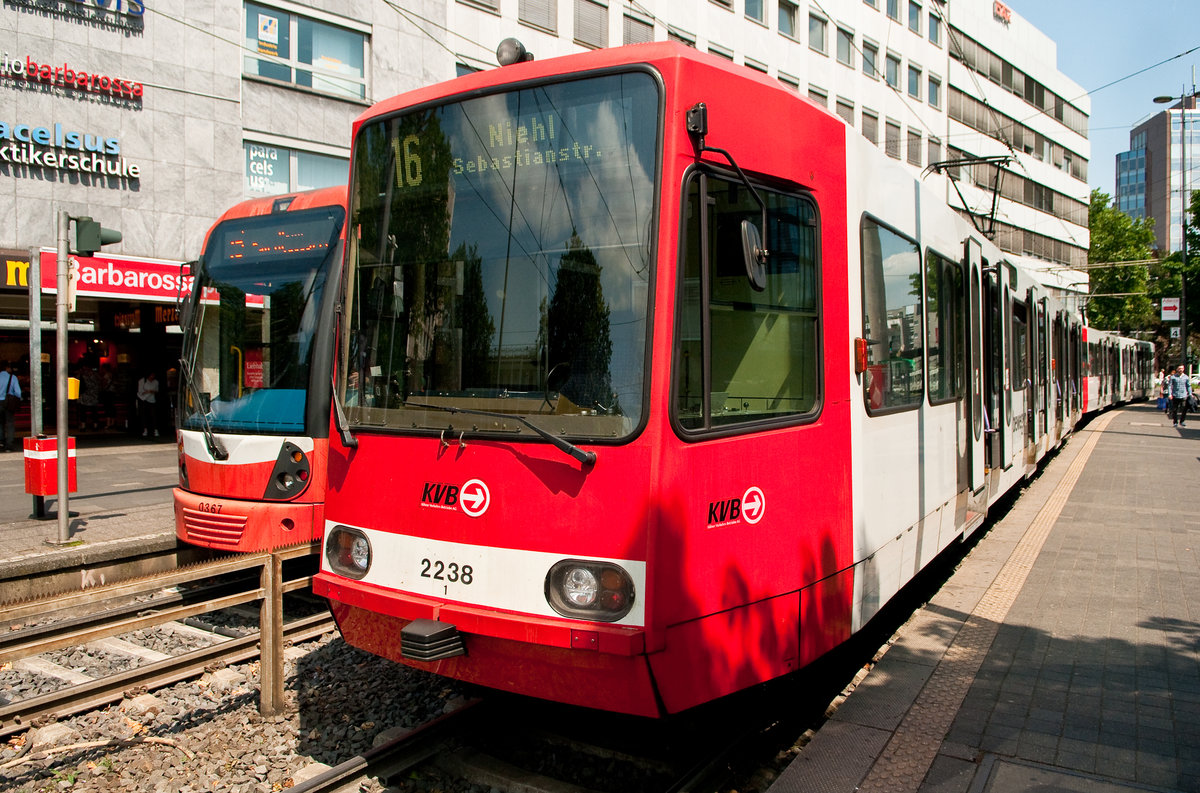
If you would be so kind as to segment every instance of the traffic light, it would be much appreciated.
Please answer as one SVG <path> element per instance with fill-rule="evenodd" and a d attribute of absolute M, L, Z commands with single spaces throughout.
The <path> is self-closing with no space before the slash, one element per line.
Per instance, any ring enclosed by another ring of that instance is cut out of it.
<path fill-rule="evenodd" d="M 92 256 L 104 245 L 120 242 L 122 238 L 121 233 L 116 230 L 102 227 L 98 221 L 94 221 L 91 217 L 74 217 L 76 228 L 76 242 L 74 251 L 77 255 Z"/>

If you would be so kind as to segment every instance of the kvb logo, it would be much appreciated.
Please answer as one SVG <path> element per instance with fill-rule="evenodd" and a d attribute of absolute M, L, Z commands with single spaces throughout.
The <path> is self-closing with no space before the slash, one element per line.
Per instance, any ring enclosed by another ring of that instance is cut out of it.
<path fill-rule="evenodd" d="M 741 522 L 756 524 L 760 521 L 765 513 L 765 496 L 762 490 L 755 485 L 746 490 L 741 497 L 711 502 L 708 505 L 708 528 L 716 528 L 731 525 Z"/>
<path fill-rule="evenodd" d="M 460 510 L 471 517 L 478 517 L 486 512 L 490 504 L 490 492 L 485 483 L 477 479 L 473 479 L 460 486 L 448 483 L 428 482 L 424 483 L 420 505 L 427 507 L 450 510 Z"/>

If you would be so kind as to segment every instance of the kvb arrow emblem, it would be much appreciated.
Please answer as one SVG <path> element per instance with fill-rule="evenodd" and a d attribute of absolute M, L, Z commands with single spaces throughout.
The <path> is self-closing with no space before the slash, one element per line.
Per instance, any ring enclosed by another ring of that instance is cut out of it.
<path fill-rule="evenodd" d="M 472 517 L 478 517 L 484 513 L 490 505 L 490 493 L 485 483 L 477 479 L 471 479 L 462 486 L 459 496 L 459 505 L 463 512 Z"/>
<path fill-rule="evenodd" d="M 762 490 L 755 486 L 748 489 L 743 495 L 741 504 L 742 516 L 747 523 L 754 524 L 758 523 L 762 518 L 765 513 L 765 497 Z"/>

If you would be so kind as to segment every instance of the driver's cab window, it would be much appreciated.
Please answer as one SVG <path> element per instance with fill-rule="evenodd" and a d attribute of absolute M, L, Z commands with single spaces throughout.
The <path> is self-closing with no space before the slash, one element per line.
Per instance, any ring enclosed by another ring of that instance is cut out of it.
<path fill-rule="evenodd" d="M 760 421 L 791 420 L 814 412 L 819 402 L 818 261 L 816 206 L 806 197 L 756 188 L 767 207 L 765 229 L 762 208 L 742 181 L 699 172 L 690 180 L 686 197 L 673 400 L 676 420 L 682 429 L 696 431 Z M 765 287 L 760 292 L 751 284 L 743 253 L 742 220 L 748 220 L 762 231 L 762 247 L 768 251 L 765 261 Z"/>

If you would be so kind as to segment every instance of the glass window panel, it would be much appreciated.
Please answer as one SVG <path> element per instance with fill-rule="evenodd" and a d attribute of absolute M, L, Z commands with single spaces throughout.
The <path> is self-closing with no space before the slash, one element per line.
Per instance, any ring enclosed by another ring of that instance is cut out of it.
<path fill-rule="evenodd" d="M 923 397 L 924 344 L 922 326 L 922 262 L 916 243 L 865 217 L 862 223 L 863 289 L 863 338 L 867 340 L 868 364 L 863 380 L 868 408 L 874 412 L 917 405 Z"/>
<path fill-rule="evenodd" d="M 245 47 L 247 51 L 256 52 L 286 61 L 291 59 L 290 36 L 290 16 L 286 13 L 248 3 L 245 7 Z M 273 60 L 261 59 L 246 55 L 244 68 L 247 74 L 290 82 L 292 78 L 291 67 Z"/>
<path fill-rule="evenodd" d="M 885 65 L 885 75 L 888 85 L 894 88 L 899 88 L 900 66 L 900 61 L 898 57 L 891 55 L 887 55 Z"/>
<path fill-rule="evenodd" d="M 838 28 L 837 33 L 837 58 L 839 62 L 848 65 L 852 65 L 854 32 L 842 28 Z"/>
<path fill-rule="evenodd" d="M 780 0 L 778 8 L 778 22 L 779 32 L 784 35 L 792 38 L 796 38 L 796 18 L 797 8 L 796 4 L 785 0 Z"/>
<path fill-rule="evenodd" d="M 928 384 L 931 403 L 936 403 L 956 399 L 964 393 L 966 362 L 964 296 L 962 267 L 929 251 L 926 257 L 926 300 Z"/>
<path fill-rule="evenodd" d="M 190 385 L 180 409 L 183 426 L 194 429 L 207 425 L 222 433 L 304 434 L 306 397 L 309 391 L 312 357 L 318 338 L 318 319 L 326 277 L 335 260 L 345 213 L 342 207 L 323 207 L 225 220 L 211 232 L 196 271 L 195 288 L 187 309 L 194 332 L 185 339 L 182 357 Z"/>
<path fill-rule="evenodd" d="M 878 56 L 878 46 L 864 41 L 862 48 L 862 71 L 873 79 L 878 76 L 877 64 Z"/>
<path fill-rule="evenodd" d="M 826 53 L 826 32 L 827 22 L 823 18 L 813 15 L 809 15 L 809 47 L 822 53 Z"/>
<path fill-rule="evenodd" d="M 756 421 L 789 420 L 810 413 L 817 405 L 818 363 L 818 290 L 817 233 L 815 212 L 810 202 L 801 197 L 759 190 L 768 207 L 764 244 L 771 252 L 766 268 L 766 288 L 760 292 L 749 286 L 743 262 L 741 232 L 743 220 L 761 224 L 763 210 L 741 183 L 698 174 L 689 186 L 688 212 L 682 268 L 674 401 L 675 416 L 686 430 L 714 429 Z"/>
<path fill-rule="evenodd" d="M 349 419 L 366 426 L 436 434 L 451 423 L 470 432 L 498 432 L 508 439 L 536 437 L 516 420 L 460 418 L 445 413 L 451 407 L 517 414 L 548 432 L 574 438 L 616 439 L 628 436 L 642 421 L 651 248 L 647 230 L 653 227 L 660 99 L 655 81 L 644 73 L 624 73 L 516 89 L 423 108 L 370 122 L 357 135 L 351 193 L 357 223 L 347 264 L 347 331 L 339 351 Z"/>
<path fill-rule="evenodd" d="M 275 195 L 289 192 L 291 183 L 290 176 L 290 149 L 261 144 L 244 142 L 245 160 L 245 192 L 249 195 Z"/>
<path fill-rule="evenodd" d="M 295 155 L 296 163 L 296 183 L 293 190 L 306 190 L 347 184 L 348 175 L 348 160 L 343 158 L 301 151 L 297 151 Z"/>

